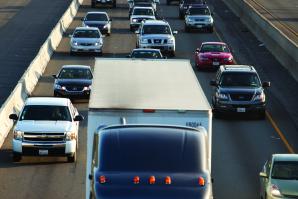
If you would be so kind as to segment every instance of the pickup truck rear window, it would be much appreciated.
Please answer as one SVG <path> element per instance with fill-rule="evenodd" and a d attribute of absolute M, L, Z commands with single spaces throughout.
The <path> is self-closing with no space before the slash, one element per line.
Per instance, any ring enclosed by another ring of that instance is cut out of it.
<path fill-rule="evenodd" d="M 100 141 L 99 165 L 101 171 L 129 171 L 144 172 L 148 171 L 165 172 L 198 172 L 202 171 L 202 165 L 203 152 L 199 146 L 201 144 L 199 139 L 195 136 L 187 133 L 178 133 L 172 132 L 173 136 L 170 134 L 157 133 L 148 131 L 149 132 L 141 132 L 131 135 L 121 133 L 102 137 L 104 138 Z"/>
<path fill-rule="evenodd" d="M 67 106 L 58 106 L 40 105 L 26 105 L 21 113 L 20 120 L 37 120 L 56 121 L 72 121 L 71 116 L 69 110 Z"/>

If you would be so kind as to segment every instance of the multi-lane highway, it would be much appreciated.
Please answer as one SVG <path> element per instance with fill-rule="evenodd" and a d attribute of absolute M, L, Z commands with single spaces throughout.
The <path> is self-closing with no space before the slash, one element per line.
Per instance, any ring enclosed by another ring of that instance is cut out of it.
<path fill-rule="evenodd" d="M 220 0 L 211 0 L 207 1 L 215 12 L 216 32 L 212 34 L 199 32 L 185 33 L 183 22 L 178 17 L 178 5 L 165 6 L 165 1 L 161 1 L 159 12 L 171 25 L 173 30 L 180 31 L 176 37 L 176 57 L 190 59 L 193 65 L 193 51 L 204 41 L 218 41 L 223 40 L 231 45 L 238 63 L 255 65 L 262 79 L 272 81 L 272 86 L 268 91 L 268 115 L 266 120 L 254 120 L 246 117 L 225 119 L 213 119 L 213 159 L 212 157 L 214 184 L 214 192 L 215 198 L 236 198 L 251 199 L 258 198 L 259 183 L 258 178 L 258 173 L 266 159 L 273 153 L 286 153 L 290 150 L 298 151 L 297 117 L 294 112 L 298 110 L 297 103 L 298 97 L 297 84 L 275 59 L 246 28 L 240 22 Z M 76 163 L 66 163 L 65 158 L 48 158 L 26 157 L 19 163 L 11 163 L 11 148 L 12 132 L 7 138 L 0 152 L 0 198 L 84 198 L 85 184 L 85 173 L 86 151 L 86 137 L 87 119 L 81 123 L 80 131 L 78 159 Z M 50 61 L 33 94 L 35 96 L 52 96 L 53 92 L 52 88 L 53 82 L 51 75 L 56 73 L 63 64 L 77 64 L 94 65 L 94 57 L 90 55 L 69 56 L 69 39 L 67 35 L 71 33 L 75 27 L 81 25 L 81 19 L 87 11 L 91 10 L 90 1 L 86 0 L 79 11 L 77 16 L 67 31 L 57 50 Z M 107 11 L 112 18 L 112 35 L 104 39 L 103 57 L 125 57 L 135 46 L 135 35 L 129 31 L 128 11 L 125 0 L 120 0 L 116 9 L 97 9 Z M 195 70 L 198 78 L 209 100 L 212 92 L 209 82 L 214 76 L 214 72 L 204 72 Z M 75 104 L 81 113 L 87 117 L 88 103 L 80 101 Z M 275 123 L 290 145 L 287 146 L 274 127 Z M 274 121 L 270 121 L 268 117 L 273 117 Z"/>

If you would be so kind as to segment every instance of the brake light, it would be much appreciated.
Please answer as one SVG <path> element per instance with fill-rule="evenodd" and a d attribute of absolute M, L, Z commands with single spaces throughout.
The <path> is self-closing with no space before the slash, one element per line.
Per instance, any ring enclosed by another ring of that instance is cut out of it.
<path fill-rule="evenodd" d="M 165 180 L 165 184 L 171 184 L 171 177 L 170 176 L 166 176 Z"/>
<path fill-rule="evenodd" d="M 200 186 L 204 186 L 205 184 L 205 179 L 203 177 L 199 177 L 198 180 L 198 182 Z"/>
<path fill-rule="evenodd" d="M 154 113 L 155 111 L 155 109 L 143 109 L 143 112 L 146 113 Z"/>
<path fill-rule="evenodd" d="M 149 184 L 155 184 L 156 181 L 155 176 L 150 176 L 149 179 Z"/>
<path fill-rule="evenodd" d="M 100 176 L 99 179 L 100 184 L 102 184 L 106 183 L 106 177 L 104 176 Z"/>
<path fill-rule="evenodd" d="M 133 180 L 134 185 L 135 184 L 139 184 L 140 183 L 140 179 L 139 176 L 135 176 Z"/>

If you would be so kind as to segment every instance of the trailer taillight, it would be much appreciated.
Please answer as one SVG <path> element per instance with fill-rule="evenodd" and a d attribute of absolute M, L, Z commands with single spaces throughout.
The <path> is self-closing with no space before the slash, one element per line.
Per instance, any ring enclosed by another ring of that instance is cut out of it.
<path fill-rule="evenodd" d="M 154 113 L 155 111 L 155 109 L 143 109 L 143 112 L 146 113 Z"/>
<path fill-rule="evenodd" d="M 140 183 L 140 179 L 139 176 L 135 176 L 133 179 L 133 183 L 135 184 L 139 184 Z"/>
<path fill-rule="evenodd" d="M 149 184 L 155 184 L 156 181 L 155 176 L 150 176 L 149 179 Z"/>
<path fill-rule="evenodd" d="M 166 176 L 165 179 L 165 184 L 171 184 L 171 177 L 170 176 Z"/>
<path fill-rule="evenodd" d="M 102 184 L 106 183 L 106 177 L 104 176 L 100 176 L 99 179 L 100 184 Z"/>
<path fill-rule="evenodd" d="M 203 177 L 199 177 L 198 179 L 198 183 L 200 186 L 204 186 L 205 184 L 205 179 Z"/>

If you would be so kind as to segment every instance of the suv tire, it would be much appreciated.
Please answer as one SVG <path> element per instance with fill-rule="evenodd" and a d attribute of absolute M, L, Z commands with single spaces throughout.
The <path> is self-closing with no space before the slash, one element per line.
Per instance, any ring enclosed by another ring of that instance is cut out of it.
<path fill-rule="evenodd" d="M 72 162 L 76 162 L 76 152 L 71 156 L 67 156 L 67 162 L 74 163 Z"/>
<path fill-rule="evenodd" d="M 22 158 L 23 157 L 19 154 L 15 153 L 14 152 L 12 158 L 14 163 L 15 162 L 20 162 Z"/>

